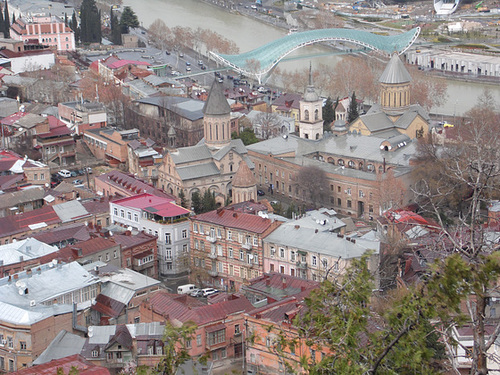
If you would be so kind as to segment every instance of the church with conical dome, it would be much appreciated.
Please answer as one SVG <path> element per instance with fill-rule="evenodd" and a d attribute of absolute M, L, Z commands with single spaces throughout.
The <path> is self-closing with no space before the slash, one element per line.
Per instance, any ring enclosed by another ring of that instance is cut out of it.
<path fill-rule="evenodd" d="M 233 196 L 233 178 L 241 165 L 245 165 L 245 174 L 254 169 L 254 165 L 248 157 L 246 148 L 240 139 L 232 140 L 230 130 L 230 107 L 224 94 L 222 84 L 214 80 L 203 109 L 204 138 L 195 146 L 168 150 L 163 158 L 163 162 L 159 169 L 158 186 L 168 193 L 178 196 L 182 190 L 188 201 L 196 191 L 202 196 L 207 189 L 215 194 L 217 203 L 223 207 L 228 197 Z"/>
<path fill-rule="evenodd" d="M 409 73 L 398 55 L 394 52 L 379 80 L 380 84 L 380 103 L 372 106 L 366 114 L 360 116 L 348 126 L 348 131 L 355 134 L 368 135 L 376 135 L 387 139 L 399 136 L 405 136 L 411 139 L 419 138 L 429 133 L 429 114 L 423 107 L 417 104 L 410 104 L 410 91 L 411 77 Z"/>

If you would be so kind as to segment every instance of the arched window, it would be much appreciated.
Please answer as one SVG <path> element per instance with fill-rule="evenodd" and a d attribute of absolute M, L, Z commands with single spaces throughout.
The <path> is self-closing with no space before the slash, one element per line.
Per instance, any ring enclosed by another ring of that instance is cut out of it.
<path fill-rule="evenodd" d="M 216 122 L 215 126 L 216 136 L 216 140 L 220 139 L 218 137 L 218 125 Z"/>
<path fill-rule="evenodd" d="M 363 170 L 363 164 L 361 161 L 358 165 L 358 169 L 361 170 Z"/>
<path fill-rule="evenodd" d="M 319 111 L 317 108 L 315 111 L 315 120 L 318 120 L 319 118 Z"/>
<path fill-rule="evenodd" d="M 367 166 L 367 170 L 370 172 L 375 172 L 375 166 L 372 164 L 368 164 Z"/>
<path fill-rule="evenodd" d="M 383 166 L 379 166 L 378 171 L 378 173 L 383 173 Z"/>
<path fill-rule="evenodd" d="M 316 135 L 315 139 L 318 140 L 319 138 L 319 133 L 316 133 Z"/>
<path fill-rule="evenodd" d="M 339 159 L 337 164 L 340 166 L 344 166 L 345 164 L 344 160 L 343 159 Z"/>
<path fill-rule="evenodd" d="M 304 120 L 308 121 L 309 119 L 309 112 L 310 111 L 306 110 L 304 112 Z"/>
<path fill-rule="evenodd" d="M 351 160 L 349 160 L 348 163 L 348 167 L 354 169 L 355 167 L 355 163 Z"/>

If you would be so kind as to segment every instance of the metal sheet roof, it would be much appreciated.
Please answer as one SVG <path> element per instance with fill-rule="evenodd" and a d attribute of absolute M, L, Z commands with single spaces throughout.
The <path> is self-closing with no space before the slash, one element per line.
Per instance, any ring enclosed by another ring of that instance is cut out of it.
<path fill-rule="evenodd" d="M 91 215 L 79 201 L 75 200 L 70 201 L 66 202 L 55 205 L 52 207 L 62 222 L 67 222 Z"/>
<path fill-rule="evenodd" d="M 37 365 L 49 362 L 53 360 L 63 358 L 72 355 L 76 354 L 80 354 L 86 340 L 85 338 L 69 332 L 65 330 L 61 330 L 48 346 L 39 357 L 34 360 L 33 365 Z"/>
<path fill-rule="evenodd" d="M 0 246 L 0 259 L 4 265 L 8 265 L 18 263 L 20 262 L 38 258 L 48 254 L 54 253 L 59 249 L 55 246 L 51 246 L 32 238 L 27 239 Z"/>
<path fill-rule="evenodd" d="M 218 175 L 220 172 L 218 168 L 215 163 L 211 161 L 211 162 L 193 165 L 183 167 L 179 167 L 176 169 L 178 174 L 183 181 L 187 180 L 200 178 L 214 175 Z"/>

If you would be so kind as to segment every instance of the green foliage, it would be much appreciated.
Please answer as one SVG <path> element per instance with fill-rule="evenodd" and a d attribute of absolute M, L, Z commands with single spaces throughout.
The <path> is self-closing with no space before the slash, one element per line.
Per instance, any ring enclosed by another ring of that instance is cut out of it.
<path fill-rule="evenodd" d="M 130 6 L 125 6 L 120 19 L 121 34 L 126 34 L 130 31 L 129 30 L 130 27 L 135 28 L 140 26 L 139 21 L 136 14 L 135 13 Z"/>
<path fill-rule="evenodd" d="M 287 208 L 285 212 L 285 215 L 286 217 L 291 219 L 292 218 L 294 214 L 298 214 L 299 213 L 299 209 L 292 203 L 290 203 L 290 204 Z"/>
<path fill-rule="evenodd" d="M 369 253 L 358 259 L 354 259 L 342 278 L 335 281 L 326 280 L 305 301 L 306 306 L 305 313 L 296 317 L 294 323 L 299 329 L 299 334 L 310 348 L 318 351 L 327 349 L 332 353 L 325 356 L 318 362 L 311 362 L 308 355 L 302 355 L 299 366 L 309 374 L 434 374 L 440 373 L 438 364 L 444 353 L 444 347 L 439 341 L 431 321 L 438 317 L 446 318 L 445 310 L 438 301 L 437 295 L 428 295 L 425 288 L 412 289 L 403 294 L 386 295 L 384 301 L 371 294 L 374 286 L 371 274 L 367 266 Z M 296 344 L 281 333 L 277 348 L 286 348 Z"/>
<path fill-rule="evenodd" d="M 78 43 L 80 39 L 80 28 L 78 27 L 78 23 L 75 11 L 73 11 L 72 17 L 70 21 L 69 19 L 68 25 L 73 31 L 74 32 L 75 42 Z"/>
<path fill-rule="evenodd" d="M 0 5 L 0 31 L 3 32 L 4 30 L 4 21 L 2 8 Z"/>
<path fill-rule="evenodd" d="M 235 132 L 232 133 L 232 139 L 241 139 L 245 145 L 249 145 L 255 143 L 259 142 L 258 141 L 252 128 L 246 128 L 242 131 L 241 131 L 239 135 Z"/>
<path fill-rule="evenodd" d="M 211 192 L 208 189 L 204 192 L 201 203 L 202 207 L 201 210 L 202 213 L 211 211 L 217 208 L 216 204 L 215 195 L 215 194 Z"/>
<path fill-rule="evenodd" d="M 121 35 L 122 34 L 121 29 L 117 15 L 113 11 L 113 5 L 110 10 L 111 36 L 111 41 L 116 45 L 120 45 L 122 44 Z"/>
<path fill-rule="evenodd" d="M 353 92 L 348 110 L 348 117 L 347 121 L 350 125 L 355 119 L 359 118 L 358 105 L 356 97 L 355 92 Z"/>
<path fill-rule="evenodd" d="M 80 39 L 82 43 L 101 43 L 101 24 L 100 13 L 97 8 L 95 0 L 83 0 L 82 4 L 80 8 Z"/>
<path fill-rule="evenodd" d="M 284 211 L 281 202 L 276 202 L 278 203 L 271 203 L 272 208 L 273 206 L 274 214 L 279 215 L 283 215 Z"/>
<path fill-rule="evenodd" d="M 185 194 L 183 190 L 180 190 L 179 195 L 179 197 L 181 201 L 181 206 L 185 208 L 188 208 L 187 202 Z"/>
<path fill-rule="evenodd" d="M 174 327 L 168 320 L 165 325 L 164 338 L 163 336 L 164 344 L 163 350 L 164 354 L 163 357 L 158 365 L 158 372 L 162 374 L 175 374 L 178 367 L 191 358 L 187 348 L 187 342 L 192 340 L 197 327 L 193 322 L 188 322 L 179 327 Z"/>
<path fill-rule="evenodd" d="M 194 192 L 192 195 L 191 200 L 191 204 L 193 211 L 197 214 L 201 213 L 202 211 L 202 205 L 201 198 L 199 192 Z"/>
<path fill-rule="evenodd" d="M 331 98 L 332 97 L 328 97 L 322 109 L 322 112 L 324 123 L 323 122 L 324 127 L 324 131 L 329 131 L 331 130 L 330 125 L 334 122 L 335 118 L 335 113 L 334 104 Z"/>

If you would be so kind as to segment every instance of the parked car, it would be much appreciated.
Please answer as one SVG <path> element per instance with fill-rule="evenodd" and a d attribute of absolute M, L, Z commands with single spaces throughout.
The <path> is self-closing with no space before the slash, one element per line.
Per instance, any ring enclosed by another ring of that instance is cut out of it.
<path fill-rule="evenodd" d="M 215 294 L 219 292 L 217 289 L 211 288 L 206 288 L 202 289 L 202 295 L 203 297 L 207 297 L 211 295 Z"/>
<path fill-rule="evenodd" d="M 74 179 L 76 180 L 73 180 L 72 184 L 76 185 L 83 184 L 83 180 L 79 179 Z"/>
<path fill-rule="evenodd" d="M 71 172 L 67 170 L 63 169 L 57 172 L 59 176 L 61 176 L 63 178 L 67 178 L 71 177 Z"/>
<path fill-rule="evenodd" d="M 92 174 L 93 172 L 91 167 L 86 167 L 85 169 L 88 174 Z"/>
<path fill-rule="evenodd" d="M 190 62 L 186 61 L 186 66 L 190 66 L 192 64 Z"/>
<path fill-rule="evenodd" d="M 70 171 L 71 175 L 71 177 L 77 177 L 78 175 L 76 171 Z"/>
<path fill-rule="evenodd" d="M 198 60 L 198 65 L 200 66 L 204 65 L 204 62 L 202 60 Z"/>
<path fill-rule="evenodd" d="M 257 195 L 260 196 L 264 196 L 265 194 L 266 193 L 262 190 L 261 189 L 257 190 Z"/>
<path fill-rule="evenodd" d="M 190 292 L 190 296 L 195 297 L 201 297 L 203 293 L 201 289 L 196 288 L 194 289 Z"/>
<path fill-rule="evenodd" d="M 166 52 L 165 50 L 166 55 L 170 55 L 170 52 L 166 50 Z"/>
<path fill-rule="evenodd" d="M 184 54 L 181 52 L 179 52 L 179 57 L 184 57 Z"/>
<path fill-rule="evenodd" d="M 186 285 L 182 285 L 177 288 L 177 293 L 180 294 L 189 294 L 196 289 L 197 289 L 195 285 L 193 284 L 184 284 Z"/>

